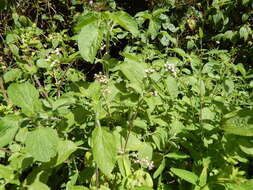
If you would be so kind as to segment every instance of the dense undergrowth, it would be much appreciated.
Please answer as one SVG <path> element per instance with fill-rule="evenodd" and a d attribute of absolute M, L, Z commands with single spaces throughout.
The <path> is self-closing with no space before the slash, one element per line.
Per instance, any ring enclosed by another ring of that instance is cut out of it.
<path fill-rule="evenodd" d="M 165 190 L 252 190 L 253 184 L 253 92 L 252 71 L 253 56 L 253 0 L 185 0 L 156 0 L 140 1 L 106 0 L 100 1 L 58 0 L 12 1 L 0 0 L 0 186 L 0 190 L 49 190 L 121 189 L 146 190 L 152 189 Z"/>

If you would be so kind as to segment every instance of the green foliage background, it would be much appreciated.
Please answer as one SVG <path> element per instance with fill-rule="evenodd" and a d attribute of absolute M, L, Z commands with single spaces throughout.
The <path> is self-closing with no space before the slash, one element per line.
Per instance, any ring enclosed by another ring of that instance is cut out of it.
<path fill-rule="evenodd" d="M 57 189 L 78 190 L 93 189 L 168 190 L 172 189 L 185 190 L 252 190 L 253 184 L 253 105 L 253 72 L 252 68 L 253 58 L 253 0 L 141 0 L 137 1 L 109 0 L 92 1 L 80 0 L 38 0 L 32 1 L 0 0 L 0 157 L 0 190 L 18 189 L 39 190 Z"/>

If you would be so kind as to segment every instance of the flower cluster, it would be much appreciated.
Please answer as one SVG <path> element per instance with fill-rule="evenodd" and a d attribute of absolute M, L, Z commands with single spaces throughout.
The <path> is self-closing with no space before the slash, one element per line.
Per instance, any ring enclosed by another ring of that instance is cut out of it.
<path fill-rule="evenodd" d="M 134 163 L 143 165 L 147 167 L 149 169 L 147 170 L 152 170 L 154 167 L 154 163 L 153 161 L 148 159 L 148 157 L 144 158 L 138 158 L 138 154 L 139 153 L 135 152 L 130 155 L 133 157 L 132 160 Z"/>
<path fill-rule="evenodd" d="M 95 74 L 94 76 L 95 80 L 101 83 L 106 84 L 108 83 L 109 79 L 108 80 L 107 76 L 103 75 L 100 71 L 99 74 Z"/>
<path fill-rule="evenodd" d="M 61 49 L 60 48 L 56 48 L 56 49 L 50 52 L 46 55 L 46 61 L 48 62 L 52 62 L 51 66 L 53 67 L 54 66 L 60 63 L 61 62 L 57 59 L 56 59 L 52 61 L 52 60 L 54 57 L 54 55 L 58 56 L 61 55 Z"/>
<path fill-rule="evenodd" d="M 157 70 L 150 68 L 149 69 L 145 69 L 145 72 L 148 73 L 153 73 Z"/>
<path fill-rule="evenodd" d="M 171 71 L 174 75 L 176 75 L 176 71 L 175 66 L 174 64 L 166 63 L 164 65 L 166 73 L 167 71 Z"/>

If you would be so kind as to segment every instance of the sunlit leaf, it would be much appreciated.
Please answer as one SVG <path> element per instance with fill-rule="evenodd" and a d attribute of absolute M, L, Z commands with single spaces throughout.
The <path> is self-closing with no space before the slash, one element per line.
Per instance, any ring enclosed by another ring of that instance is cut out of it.
<path fill-rule="evenodd" d="M 99 168 L 104 174 L 109 175 L 112 171 L 116 162 L 116 144 L 114 138 L 114 137 L 109 131 L 102 127 L 99 127 L 95 128 L 92 134 L 92 150 L 95 162 L 96 162 Z"/>
<path fill-rule="evenodd" d="M 84 60 L 93 63 L 96 55 L 101 45 L 103 34 L 103 33 L 99 26 L 97 22 L 93 22 L 89 24 L 82 27 L 81 31 L 78 36 L 78 45 L 80 53 Z"/>
<path fill-rule="evenodd" d="M 54 129 L 50 128 L 45 128 L 39 127 L 41 128 L 36 129 L 28 134 L 25 143 L 27 152 L 32 155 L 35 160 L 43 162 L 47 162 L 51 160 L 50 159 L 56 156 L 57 152 L 58 141 L 59 141 L 57 133 Z"/>

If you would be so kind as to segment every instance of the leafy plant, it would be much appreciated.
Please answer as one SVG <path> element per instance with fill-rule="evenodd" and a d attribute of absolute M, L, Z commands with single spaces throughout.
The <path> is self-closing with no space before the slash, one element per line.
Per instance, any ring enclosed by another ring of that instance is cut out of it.
<path fill-rule="evenodd" d="M 0 189 L 65 189 L 69 190 L 102 189 L 159 189 L 229 190 L 236 189 L 250 190 L 252 185 L 252 171 L 253 142 L 252 71 L 249 56 L 252 48 L 251 1 L 147 1 L 149 9 L 130 14 L 119 5 L 126 5 L 119 1 L 54 1 L 42 0 L 33 2 L 12 2 L 0 1 L 0 9 L 3 20 L 0 31 L 3 41 L 0 45 L 0 103 Z M 240 19 L 233 17 L 237 11 L 244 12 Z M 37 7 L 36 12 L 32 12 L 32 7 Z"/>

